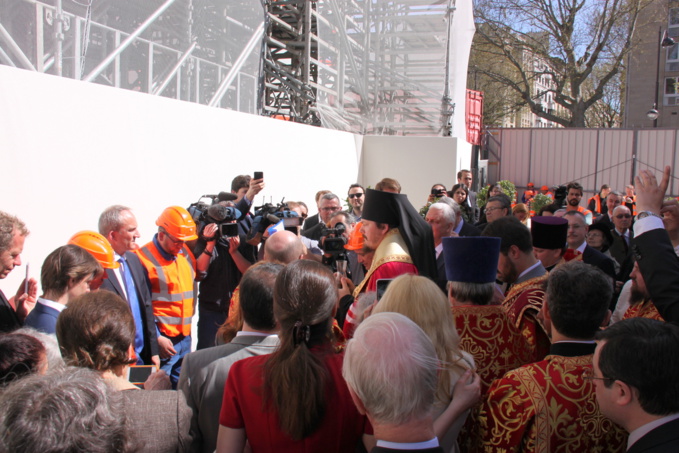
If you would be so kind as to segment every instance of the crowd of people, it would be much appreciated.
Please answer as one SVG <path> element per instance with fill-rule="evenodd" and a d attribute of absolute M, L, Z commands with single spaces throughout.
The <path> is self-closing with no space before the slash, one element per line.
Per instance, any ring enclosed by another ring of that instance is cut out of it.
<path fill-rule="evenodd" d="M 532 204 L 538 193 L 530 182 L 524 194 L 507 194 L 504 184 L 492 184 L 478 203 L 471 171 L 461 170 L 451 190 L 435 183 L 423 209 L 416 209 L 394 178 L 384 178 L 372 189 L 351 183 L 345 201 L 327 189 L 317 192 L 315 216 L 303 201 L 253 209 L 252 203 L 265 182 L 242 174 L 233 179 L 230 193 L 221 193 L 208 203 L 168 207 L 160 213 L 152 241 L 142 246 L 134 210 L 117 204 L 100 214 L 98 231 L 81 231 L 48 255 L 41 268 L 39 298 L 37 280 L 27 278 L 10 298 L 0 293 L 0 452 L 322 452 L 385 452 L 406 450 L 428 452 L 675 452 L 679 444 L 679 201 L 665 198 L 672 171 L 667 166 L 659 182 L 651 171 L 642 171 L 622 193 L 605 186 L 582 207 L 583 187 L 575 180 L 556 190 L 540 189 L 555 201 L 533 213 Z M 21 254 L 30 230 L 17 216 L 0 211 L 0 280 L 21 265 Z"/>

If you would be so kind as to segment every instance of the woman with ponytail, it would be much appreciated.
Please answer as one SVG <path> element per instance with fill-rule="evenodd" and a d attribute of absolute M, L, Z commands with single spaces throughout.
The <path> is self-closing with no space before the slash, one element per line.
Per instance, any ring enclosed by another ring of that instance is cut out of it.
<path fill-rule="evenodd" d="M 217 448 L 217 452 L 242 452 L 247 440 L 253 452 L 300 452 L 304 451 L 353 452 L 361 438 L 369 451 L 373 443 L 370 426 L 366 418 L 357 411 L 341 373 L 343 355 L 334 353 L 331 327 L 338 300 L 338 294 L 332 273 L 322 264 L 307 260 L 298 260 L 286 266 L 276 279 L 274 291 L 274 315 L 280 327 L 280 346 L 273 354 L 248 358 L 234 363 L 229 372 L 223 399 Z"/>

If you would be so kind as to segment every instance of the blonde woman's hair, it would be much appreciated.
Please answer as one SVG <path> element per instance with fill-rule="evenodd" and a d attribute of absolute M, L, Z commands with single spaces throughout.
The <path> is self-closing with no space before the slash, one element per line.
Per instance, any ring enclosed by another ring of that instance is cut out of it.
<path fill-rule="evenodd" d="M 451 305 L 447 298 L 436 284 L 426 277 L 406 274 L 399 276 L 390 283 L 385 293 L 374 309 L 372 313 L 389 312 L 395 312 L 405 315 L 418 325 L 432 341 L 441 364 L 442 371 L 438 382 L 436 396 L 437 401 L 446 404 L 452 399 L 452 385 L 466 370 L 474 367 L 465 357 L 459 347 L 460 339 L 454 323 Z"/>

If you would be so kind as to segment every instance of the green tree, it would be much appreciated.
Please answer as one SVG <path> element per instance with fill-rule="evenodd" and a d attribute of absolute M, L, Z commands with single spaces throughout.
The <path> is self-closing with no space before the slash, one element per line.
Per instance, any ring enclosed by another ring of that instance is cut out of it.
<path fill-rule="evenodd" d="M 633 39 L 639 13 L 652 0 L 476 0 L 475 11 L 479 41 L 483 43 L 477 51 L 481 60 L 494 61 L 501 60 L 505 63 L 484 68 L 483 75 L 505 86 L 520 98 L 520 102 L 538 116 L 566 127 L 585 127 L 593 121 L 590 109 L 600 107 L 606 103 L 607 87 L 615 81 L 623 68 L 625 57 L 633 44 Z M 513 67 L 515 71 L 507 71 L 505 65 Z"/>

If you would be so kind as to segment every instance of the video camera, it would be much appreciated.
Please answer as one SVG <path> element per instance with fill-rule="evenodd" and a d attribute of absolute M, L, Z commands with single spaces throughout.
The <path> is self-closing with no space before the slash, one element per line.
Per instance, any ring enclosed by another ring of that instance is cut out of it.
<path fill-rule="evenodd" d="M 255 214 L 252 226 L 246 238 L 247 243 L 255 246 L 260 243 L 264 233 L 270 226 L 276 224 L 282 220 L 284 229 L 297 234 L 297 227 L 301 226 L 303 219 L 299 217 L 297 213 L 289 209 L 283 198 L 280 203 L 275 205 L 271 203 L 266 203 L 261 206 L 255 208 Z"/>
<path fill-rule="evenodd" d="M 236 199 L 236 195 L 225 192 L 221 192 L 217 195 L 202 195 L 197 202 L 191 204 L 187 210 L 188 210 L 197 226 L 198 232 L 202 232 L 205 226 L 211 223 L 216 223 L 218 227 L 218 237 L 233 237 L 238 236 L 238 226 L 237 221 L 241 216 L 241 212 L 236 208 L 219 204 L 223 201 L 231 201 Z M 202 200 L 209 199 L 210 203 Z"/>
<path fill-rule="evenodd" d="M 319 244 L 325 253 L 323 260 L 323 264 L 330 266 L 333 272 L 337 272 L 342 276 L 347 277 L 348 259 L 347 252 L 344 247 L 349 240 L 343 235 L 346 231 L 346 224 L 339 222 L 333 228 L 329 228 L 322 224 L 321 235 Z"/>
<path fill-rule="evenodd" d="M 561 185 L 556 188 L 554 195 L 554 203 L 561 209 L 566 206 L 566 200 L 568 191 L 566 185 Z"/>
<path fill-rule="evenodd" d="M 448 194 L 445 189 L 440 189 L 432 188 L 431 191 L 431 195 L 432 195 L 437 198 L 439 198 L 447 196 Z"/>
<path fill-rule="evenodd" d="M 347 243 L 348 239 L 342 235 L 346 232 L 346 227 L 342 222 L 335 224 L 335 228 L 329 228 L 322 224 L 321 235 L 319 243 L 326 254 L 327 253 L 336 256 L 347 253 L 344 247 Z"/>

